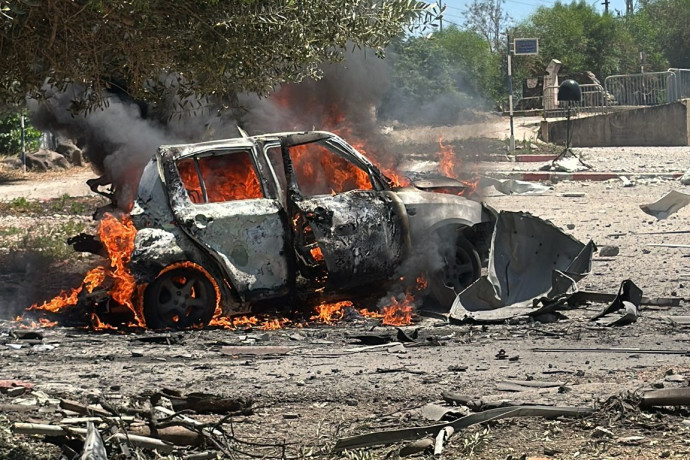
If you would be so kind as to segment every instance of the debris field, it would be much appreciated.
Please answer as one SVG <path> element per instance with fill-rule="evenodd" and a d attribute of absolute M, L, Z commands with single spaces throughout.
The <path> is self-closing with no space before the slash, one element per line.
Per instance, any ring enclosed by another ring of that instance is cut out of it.
<path fill-rule="evenodd" d="M 556 182 L 505 194 L 513 185 L 489 185 L 482 191 L 485 202 L 506 217 L 525 212 L 568 235 L 568 241 L 593 242 L 589 273 L 549 296 L 538 290 L 534 307 L 554 306 L 537 314 L 511 314 L 487 319 L 483 310 L 468 322 L 468 302 L 456 300 L 449 316 L 423 304 L 408 326 L 383 326 L 381 319 L 346 313 L 336 324 L 305 323 L 266 331 L 255 325 L 175 331 L 100 331 L 72 327 L 32 328 L 8 319 L 0 324 L 0 458 L 80 458 L 84 452 L 95 458 L 378 458 L 413 455 L 442 458 L 687 458 L 690 454 L 690 347 L 690 292 L 689 207 L 679 206 L 689 191 L 677 179 L 653 176 L 650 165 L 638 179 L 633 171 L 624 171 L 626 180 Z M 646 150 L 624 149 L 583 149 L 585 159 L 601 171 L 615 171 L 627 157 Z M 689 149 L 662 149 L 677 171 L 690 168 Z M 504 178 L 517 164 L 499 160 L 481 170 L 502 171 Z M 651 205 L 671 193 L 660 205 Z M 491 265 L 483 273 L 491 278 Z"/>

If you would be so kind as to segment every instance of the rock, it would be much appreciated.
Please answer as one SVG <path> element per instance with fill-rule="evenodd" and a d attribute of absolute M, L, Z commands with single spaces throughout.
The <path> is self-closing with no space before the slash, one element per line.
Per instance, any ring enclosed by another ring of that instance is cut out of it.
<path fill-rule="evenodd" d="M 76 166 L 84 166 L 84 160 L 82 150 L 77 147 L 71 140 L 67 139 L 60 139 L 56 148 L 56 152 L 62 155 L 70 161 L 70 163 Z"/>
<path fill-rule="evenodd" d="M 40 149 L 38 152 L 32 153 L 28 153 L 26 156 L 26 163 L 28 169 L 39 171 L 47 171 L 57 169 L 69 169 L 71 166 L 69 162 L 65 157 L 54 151 L 44 149 Z"/>
<path fill-rule="evenodd" d="M 617 256 L 619 253 L 619 247 L 617 246 L 602 246 L 599 250 L 599 256 L 602 257 L 606 257 Z"/>
<path fill-rule="evenodd" d="M 683 185 L 690 185 L 690 170 L 688 170 L 680 179 L 680 183 Z"/>

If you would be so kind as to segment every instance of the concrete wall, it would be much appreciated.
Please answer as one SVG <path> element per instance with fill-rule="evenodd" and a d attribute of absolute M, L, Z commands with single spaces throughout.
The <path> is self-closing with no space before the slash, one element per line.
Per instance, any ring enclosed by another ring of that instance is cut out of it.
<path fill-rule="evenodd" d="M 685 146 L 690 145 L 690 123 L 686 98 L 682 101 L 663 105 L 619 111 L 607 114 L 581 118 L 571 120 L 572 124 L 572 147 L 624 146 Z M 566 120 L 541 121 L 541 138 L 548 142 L 565 145 L 566 129 Z"/>

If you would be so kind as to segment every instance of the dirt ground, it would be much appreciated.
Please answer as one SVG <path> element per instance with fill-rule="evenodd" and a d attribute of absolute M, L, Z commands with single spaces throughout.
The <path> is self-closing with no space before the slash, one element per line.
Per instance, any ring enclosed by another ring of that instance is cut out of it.
<path fill-rule="evenodd" d="M 690 329 L 669 317 L 690 315 L 690 249 L 648 246 L 652 244 L 690 244 L 689 230 L 690 206 L 660 222 L 641 211 L 638 205 L 655 201 L 671 190 L 690 191 L 676 180 L 646 178 L 626 188 L 621 180 L 598 182 L 557 182 L 549 192 L 537 196 L 503 195 L 490 188 L 484 191 L 486 202 L 497 209 L 526 211 L 548 220 L 583 241 L 593 239 L 598 246 L 618 246 L 619 255 L 594 258 L 592 273 L 579 284 L 581 290 L 615 293 L 623 280 L 632 279 L 647 297 L 678 297 L 684 299 L 678 306 L 643 306 L 638 322 L 618 328 L 600 328 L 588 320 L 604 306 L 597 303 L 562 312 L 566 317 L 552 323 L 527 322 L 495 325 L 451 325 L 439 317 L 420 317 L 414 325 L 403 328 L 409 335 L 418 330 L 416 342 L 365 349 L 355 336 L 389 336 L 395 343 L 398 331 L 370 319 L 355 319 L 332 326 L 321 325 L 266 331 L 256 329 L 187 331 L 163 334 L 150 332 L 107 333 L 62 327 L 39 330 L 32 340 L 18 339 L 25 331 L 6 314 L 0 326 L 0 378 L 32 383 L 34 392 L 16 396 L 0 393 L 0 459 L 58 459 L 60 450 L 39 436 L 12 434 L 11 427 L 14 422 L 54 423 L 66 415 L 57 405 L 60 398 L 125 407 L 145 407 L 153 393 L 166 389 L 253 399 L 253 413 L 231 417 L 234 438 L 256 443 L 239 447 L 248 454 L 232 451 L 232 457 L 373 459 L 397 456 L 402 443 L 348 453 L 330 452 L 337 439 L 351 435 L 439 423 L 424 419 L 420 409 L 428 403 L 445 404 L 442 393 L 453 392 L 488 405 L 504 403 L 591 407 L 594 413 L 579 419 L 510 418 L 473 426 L 453 435 L 441 457 L 446 458 L 501 459 L 540 458 L 563 459 L 629 459 L 690 458 L 690 414 L 687 407 L 640 409 L 637 403 L 642 390 L 686 387 L 690 378 Z M 58 289 L 78 285 L 80 276 L 96 259 L 92 256 L 47 263 L 42 258 L 17 259 L 6 249 L 0 283 L 0 311 L 6 313 Z M 600 171 L 649 172 L 687 171 L 690 167 L 690 148 L 623 148 L 577 149 Z M 12 228 L 30 228 L 46 221 L 52 227 L 71 219 L 89 228 L 89 209 L 55 205 L 68 183 L 77 185 L 89 174 L 82 170 L 52 191 L 53 201 L 26 212 L 8 205 L 0 208 L 0 235 L 7 246 L 14 244 Z M 0 198 L 46 199 L 31 192 L 51 189 L 43 179 L 0 183 Z M 512 162 L 498 149 L 477 166 L 482 172 L 538 169 L 539 164 Z M 554 386 L 505 391 L 505 381 L 548 381 Z M 98 198 L 89 197 L 82 202 L 95 208 Z M 194 416 L 201 421 L 217 420 L 221 416 Z M 258 354 L 265 346 L 275 347 L 270 354 Z M 230 346 L 246 347 L 242 351 L 223 349 Z M 113 458 L 128 458 L 113 451 Z M 444 133 L 452 138 L 452 127 Z"/>

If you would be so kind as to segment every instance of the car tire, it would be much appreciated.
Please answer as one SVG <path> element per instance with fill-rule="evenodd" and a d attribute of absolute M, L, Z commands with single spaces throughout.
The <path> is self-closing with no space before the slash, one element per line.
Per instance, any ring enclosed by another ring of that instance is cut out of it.
<path fill-rule="evenodd" d="M 481 259 L 475 246 L 461 234 L 459 228 L 443 229 L 439 234 L 439 241 L 455 241 L 446 248 L 441 248 L 436 251 L 441 258 L 441 267 L 428 273 L 429 287 L 432 296 L 441 307 L 450 308 L 458 294 L 478 279 L 481 275 Z"/>
<path fill-rule="evenodd" d="M 144 305 L 143 310 L 147 327 L 154 329 L 170 329 L 179 330 L 206 326 L 213 317 L 218 299 L 216 290 L 206 274 L 199 270 L 187 267 L 178 267 L 161 273 L 146 289 L 144 297 Z"/>

